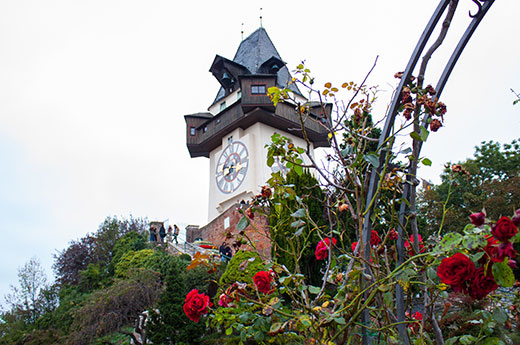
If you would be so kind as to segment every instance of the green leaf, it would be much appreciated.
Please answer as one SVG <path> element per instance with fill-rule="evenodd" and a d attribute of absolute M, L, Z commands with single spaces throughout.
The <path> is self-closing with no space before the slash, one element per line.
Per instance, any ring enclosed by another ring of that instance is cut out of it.
<path fill-rule="evenodd" d="M 422 163 L 426 166 L 430 166 L 432 165 L 432 161 L 431 160 L 427 158 L 423 158 L 422 161 Z"/>
<path fill-rule="evenodd" d="M 443 236 L 443 238 L 440 243 L 440 247 L 441 249 L 446 251 L 450 251 L 454 249 L 459 245 L 463 238 L 463 237 L 460 233 L 456 233 L 452 232 L 447 234 Z"/>
<path fill-rule="evenodd" d="M 369 153 L 363 156 L 363 157 L 365 160 L 366 161 L 376 168 L 380 167 L 379 166 L 379 156 L 375 153 Z"/>
<path fill-rule="evenodd" d="M 452 345 L 456 343 L 459 338 L 459 336 L 455 336 L 455 337 L 450 338 L 445 341 L 445 345 Z"/>
<path fill-rule="evenodd" d="M 476 249 L 474 248 L 484 247 L 488 244 L 487 243 L 486 239 L 482 236 L 478 235 L 468 235 L 466 236 L 465 236 L 462 243 L 463 243 L 464 248 L 471 250 Z"/>
<path fill-rule="evenodd" d="M 270 168 L 274 163 L 274 157 L 270 156 L 269 156 L 267 160 L 267 164 Z"/>
<path fill-rule="evenodd" d="M 242 217 L 237 224 L 237 226 L 236 227 L 239 232 L 244 230 L 249 224 L 249 219 L 248 221 L 247 217 Z"/>
<path fill-rule="evenodd" d="M 302 218 L 306 216 L 305 210 L 302 208 L 299 209 L 295 211 L 295 212 L 291 214 L 291 217 L 300 218 Z"/>
<path fill-rule="evenodd" d="M 498 262 L 493 264 L 492 268 L 492 272 L 497 284 L 503 287 L 512 287 L 515 281 L 515 278 L 512 270 L 507 264 L 507 262 Z"/>
<path fill-rule="evenodd" d="M 262 342 L 264 340 L 264 336 L 263 332 L 259 331 L 255 333 L 254 337 L 255 341 L 260 342 Z"/>
<path fill-rule="evenodd" d="M 507 321 L 508 317 L 504 310 L 499 307 L 495 307 L 495 308 L 493 311 L 493 317 L 495 321 L 501 324 L 503 324 Z"/>
<path fill-rule="evenodd" d="M 477 262 L 484 256 L 485 252 L 478 252 L 476 253 L 471 256 L 471 260 L 474 262 Z"/>
<path fill-rule="evenodd" d="M 334 318 L 334 321 L 339 324 L 343 324 L 342 325 L 346 324 L 346 322 L 344 318 L 342 317 L 336 317 L 338 318 Z"/>
<path fill-rule="evenodd" d="M 477 338 L 471 335 L 466 335 L 468 334 L 461 336 L 459 339 L 460 343 L 464 344 L 465 345 L 470 345 L 476 341 L 477 339 Z"/>
<path fill-rule="evenodd" d="M 341 151 L 341 155 L 344 157 L 346 157 L 348 155 L 353 153 L 353 150 L 352 146 L 348 145 L 347 144 L 346 148 Z"/>
<path fill-rule="evenodd" d="M 424 142 L 427 140 L 429 133 L 429 132 L 426 128 L 421 126 L 420 128 L 421 130 L 420 138 L 421 136 L 421 141 L 425 141 Z"/>
<path fill-rule="evenodd" d="M 239 317 L 240 322 L 245 323 L 248 321 L 249 317 L 249 313 L 247 312 L 240 314 Z"/>
<path fill-rule="evenodd" d="M 232 327 L 230 327 L 226 329 L 225 334 L 229 336 L 230 335 L 231 335 L 233 331 Z"/>
<path fill-rule="evenodd" d="M 479 341 L 479 345 L 499 345 L 500 343 L 500 339 L 496 337 L 490 337 L 483 339 L 480 343 Z"/>
<path fill-rule="evenodd" d="M 432 280 L 432 281 L 436 281 L 438 278 L 437 272 L 434 268 L 430 267 L 427 270 L 427 274 L 428 278 Z"/>
<path fill-rule="evenodd" d="M 312 294 L 313 294 L 317 295 L 321 290 L 321 288 L 320 287 L 312 286 L 308 286 L 308 291 Z"/>
<path fill-rule="evenodd" d="M 312 324 L 309 317 L 306 315 L 301 315 L 299 318 L 299 320 L 303 326 L 307 328 L 311 326 Z"/>
<path fill-rule="evenodd" d="M 294 236 L 300 236 L 303 232 L 304 228 L 303 226 L 299 228 L 294 234 Z"/>
<path fill-rule="evenodd" d="M 418 133 L 414 132 L 411 132 L 410 134 L 411 138 L 417 141 L 423 141 L 421 137 Z"/>
<path fill-rule="evenodd" d="M 301 220 L 298 220 L 293 222 L 289 225 L 294 228 L 298 228 L 306 224 L 305 223 L 305 222 Z"/>
<path fill-rule="evenodd" d="M 297 176 L 302 176 L 303 172 L 303 167 L 299 165 L 295 165 L 294 167 L 294 171 L 299 175 Z"/>
<path fill-rule="evenodd" d="M 270 328 L 269 333 L 274 334 L 272 333 L 277 333 L 281 328 L 282 327 L 282 323 L 278 322 L 274 323 L 273 323 Z"/>

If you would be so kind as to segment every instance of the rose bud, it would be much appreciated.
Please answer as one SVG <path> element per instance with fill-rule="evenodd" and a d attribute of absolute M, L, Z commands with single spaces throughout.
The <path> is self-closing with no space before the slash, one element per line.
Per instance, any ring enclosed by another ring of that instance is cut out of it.
<path fill-rule="evenodd" d="M 338 209 L 341 213 L 347 211 L 348 211 L 348 205 L 343 203 L 341 203 L 338 207 Z"/>
<path fill-rule="evenodd" d="M 478 213 L 474 213 L 469 216 L 471 223 L 478 227 L 479 226 L 480 226 L 484 223 L 486 215 L 484 212 L 480 212 Z"/>

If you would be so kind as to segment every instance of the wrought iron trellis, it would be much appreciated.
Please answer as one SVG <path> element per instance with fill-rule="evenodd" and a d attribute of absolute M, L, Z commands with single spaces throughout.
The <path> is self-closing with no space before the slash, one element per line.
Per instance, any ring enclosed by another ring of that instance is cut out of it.
<path fill-rule="evenodd" d="M 364 246 L 364 256 L 365 262 L 369 261 L 373 206 L 378 200 L 377 190 L 384 177 L 383 169 L 387 153 L 392 151 L 392 143 L 389 139 L 392 131 L 400 102 L 403 89 L 410 79 L 419 59 L 423 52 L 428 41 L 451 2 L 456 3 L 460 0 L 441 0 L 438 5 L 422 34 L 410 58 L 394 96 L 388 112 L 385 124 L 379 140 L 380 155 L 379 160 L 379 167 L 371 172 L 366 202 L 366 213 L 363 226 L 362 239 Z M 495 0 L 472 0 L 478 7 L 476 14 L 468 13 L 472 19 L 448 61 L 436 85 L 436 98 L 440 97 L 448 79 L 463 50 L 483 18 L 493 4 Z M 397 266 L 404 262 L 404 230 L 402 226 L 407 215 L 415 213 L 415 209 L 409 209 L 411 197 L 415 197 L 415 187 L 417 183 L 412 162 L 407 169 L 407 180 L 403 192 L 403 197 L 407 202 L 403 201 L 400 205 L 397 247 L 398 257 Z M 406 345 L 410 344 L 407 334 L 405 320 L 404 292 L 400 285 L 396 283 L 396 307 L 399 335 Z M 363 345 L 369 345 L 374 341 L 366 329 L 363 329 Z M 363 315 L 363 323 L 369 326 L 370 320 L 369 310 L 364 310 Z M 413 233 L 414 239 L 413 243 L 417 250 L 419 245 L 417 229 Z M 429 115 L 424 115 L 421 123 L 423 127 L 429 122 Z M 422 142 L 417 142 L 416 158 L 418 157 L 422 146 Z M 369 264 L 365 263 L 364 268 L 366 274 L 370 276 Z M 368 283 L 364 280 L 363 284 Z"/>

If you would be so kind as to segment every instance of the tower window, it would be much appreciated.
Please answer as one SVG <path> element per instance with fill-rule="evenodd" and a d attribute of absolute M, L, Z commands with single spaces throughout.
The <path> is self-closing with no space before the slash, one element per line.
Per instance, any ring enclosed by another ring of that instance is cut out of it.
<path fill-rule="evenodd" d="M 226 109 L 226 103 L 225 101 L 221 103 L 220 104 L 220 111 L 224 111 L 222 110 Z"/>
<path fill-rule="evenodd" d="M 251 85 L 251 94 L 255 94 L 260 95 L 258 94 L 265 95 L 266 93 L 266 85 Z"/>
<path fill-rule="evenodd" d="M 206 131 L 207 133 L 208 128 L 206 125 L 203 129 L 204 134 Z"/>
<path fill-rule="evenodd" d="M 196 132 L 196 128 L 194 127 L 190 127 L 190 134 L 191 136 L 195 136 Z"/>

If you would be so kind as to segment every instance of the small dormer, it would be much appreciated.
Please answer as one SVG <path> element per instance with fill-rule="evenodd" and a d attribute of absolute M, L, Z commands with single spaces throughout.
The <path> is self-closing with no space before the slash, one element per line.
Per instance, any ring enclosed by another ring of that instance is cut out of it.
<path fill-rule="evenodd" d="M 274 56 L 272 56 L 272 57 L 265 61 L 260 67 L 258 71 L 258 73 L 263 74 L 270 74 L 277 75 L 278 72 L 285 64 L 282 60 Z"/>
<path fill-rule="evenodd" d="M 234 91 L 239 87 L 238 80 L 239 76 L 244 75 L 250 74 L 247 68 L 235 62 L 222 57 L 217 54 L 210 68 L 210 71 L 220 83 L 225 93 L 224 97 L 228 95 Z"/>

